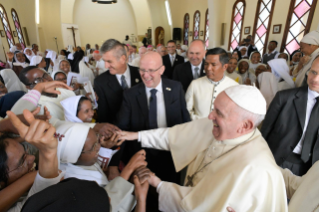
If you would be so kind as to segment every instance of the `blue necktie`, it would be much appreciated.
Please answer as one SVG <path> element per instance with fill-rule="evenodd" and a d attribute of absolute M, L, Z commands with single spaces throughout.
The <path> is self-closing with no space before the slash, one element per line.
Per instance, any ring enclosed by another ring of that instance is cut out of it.
<path fill-rule="evenodd" d="M 149 92 L 151 92 L 151 95 L 149 103 L 149 129 L 154 129 L 158 128 L 157 121 L 157 99 L 156 94 L 157 90 L 155 89 L 153 89 Z"/>
<path fill-rule="evenodd" d="M 128 88 L 128 84 L 127 83 L 124 75 L 122 75 L 121 78 L 121 84 L 122 82 L 121 86 L 123 90 L 129 89 Z"/>

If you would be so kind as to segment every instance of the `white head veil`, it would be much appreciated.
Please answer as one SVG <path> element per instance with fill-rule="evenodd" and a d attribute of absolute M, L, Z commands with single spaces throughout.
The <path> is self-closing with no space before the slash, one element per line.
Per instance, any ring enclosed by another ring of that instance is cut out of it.
<path fill-rule="evenodd" d="M 250 55 L 249 60 L 250 64 L 249 62 L 249 68 L 254 70 L 254 72 L 259 65 L 260 63 L 260 60 L 257 64 L 253 64 L 252 61 L 252 57 L 254 53 L 258 53 L 261 54 L 257 51 L 253 51 Z"/>
<path fill-rule="evenodd" d="M 287 64 L 285 59 L 279 58 L 280 59 L 275 59 L 268 61 L 268 63 L 272 70 L 272 72 L 276 78 L 278 82 L 279 82 L 282 77 L 285 81 L 291 87 L 289 88 L 294 88 L 295 86 L 294 82 L 293 82 L 292 78 L 289 74 L 289 68 Z"/>
<path fill-rule="evenodd" d="M 23 63 L 22 63 L 19 61 L 18 60 L 16 56 L 16 54 L 21 53 L 24 55 L 24 53 L 22 52 L 17 52 L 17 50 L 14 54 L 15 62 L 12 64 L 15 66 L 22 66 L 24 68 L 29 66 L 29 64 L 25 62 Z"/>
<path fill-rule="evenodd" d="M 278 90 L 278 85 L 276 77 L 271 73 L 269 72 L 264 72 L 260 74 L 259 73 L 258 78 L 259 88 L 265 99 L 267 104 L 267 110 L 271 102 L 276 94 Z"/>
<path fill-rule="evenodd" d="M 32 56 L 33 58 L 35 55 L 31 48 L 25 48 L 24 51 L 25 56 L 30 60 L 31 63 Z M 26 50 L 28 50 L 28 49 L 32 52 L 31 56 L 29 56 L 26 54 Z"/>
<path fill-rule="evenodd" d="M 238 48 L 239 51 L 245 48 L 246 50 L 246 54 L 241 56 L 244 57 L 248 57 L 248 48 L 246 46 L 242 46 Z"/>
<path fill-rule="evenodd" d="M 24 84 L 21 83 L 21 82 L 13 70 L 9 69 L 4 69 L 0 71 L 0 75 L 1 75 L 4 81 L 6 87 L 8 91 L 9 94 L 9 92 L 18 91 L 24 91 L 26 92 L 27 90 Z"/>
<path fill-rule="evenodd" d="M 80 95 L 79 96 L 75 96 L 67 98 L 60 102 L 64 110 L 65 120 L 66 121 L 78 123 L 83 123 L 83 121 L 79 119 L 76 115 L 79 101 L 80 101 L 81 97 L 85 97 Z"/>
<path fill-rule="evenodd" d="M 315 45 L 319 46 L 319 30 L 314 30 L 316 31 L 313 31 L 307 34 L 302 38 L 301 42 L 304 43 L 308 44 Z"/>
<path fill-rule="evenodd" d="M 32 58 L 30 62 L 30 66 L 36 66 L 41 62 L 43 58 L 40 56 L 36 56 L 32 57 Z"/>

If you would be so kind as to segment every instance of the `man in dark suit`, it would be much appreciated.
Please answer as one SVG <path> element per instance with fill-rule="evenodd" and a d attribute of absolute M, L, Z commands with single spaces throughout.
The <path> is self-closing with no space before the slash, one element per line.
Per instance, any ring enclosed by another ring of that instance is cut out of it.
<path fill-rule="evenodd" d="M 97 77 L 94 82 L 94 89 L 99 98 L 98 101 L 97 117 L 97 122 L 101 122 L 116 123 L 116 115 L 121 107 L 123 96 L 123 91 L 137 84 L 141 81 L 140 75 L 138 71 L 138 68 L 127 65 L 127 58 L 125 49 L 123 45 L 115 39 L 110 39 L 105 41 L 101 47 L 100 50 L 103 59 L 105 63 L 105 67 L 109 69 L 109 71 L 107 71 Z M 109 168 L 108 179 L 111 180 L 119 175 L 117 163 L 119 155 L 115 154 L 110 163 Z"/>
<path fill-rule="evenodd" d="M 122 44 L 117 41 L 113 39 L 108 39 L 110 40 L 105 41 L 100 50 L 102 55 L 102 59 L 105 61 L 105 65 L 109 70 L 102 74 L 97 77 L 94 82 L 94 89 L 97 94 L 99 98 L 98 103 L 97 116 L 98 114 L 97 122 L 102 122 L 115 123 L 116 119 L 116 115 L 120 108 L 122 101 L 123 91 L 137 84 L 141 81 L 140 75 L 138 71 L 138 68 L 127 65 L 126 52 Z"/>
<path fill-rule="evenodd" d="M 181 82 L 183 86 L 184 92 L 186 92 L 189 85 L 190 85 L 191 81 L 200 77 L 205 76 L 204 65 L 204 61 L 203 59 L 205 55 L 205 43 L 201 40 L 195 40 L 193 41 L 192 41 L 188 50 L 188 55 L 189 61 L 185 63 L 177 65 L 173 73 L 173 80 L 175 80 Z"/>
<path fill-rule="evenodd" d="M 165 66 L 165 71 L 163 75 L 170 79 L 172 79 L 174 68 L 178 65 L 184 63 L 184 57 L 180 56 L 176 53 L 176 42 L 173 40 L 171 40 L 167 42 L 167 50 L 168 54 L 162 57 L 163 61 L 163 65 Z"/>
<path fill-rule="evenodd" d="M 288 168 L 296 175 L 303 176 L 308 170 L 319 158 L 319 85 L 319 57 L 313 63 L 308 75 L 307 86 L 278 92 L 270 105 L 265 119 L 262 126 L 261 131 L 262 135 L 268 143 L 270 148 L 274 155 L 277 164 L 283 168 Z"/>
<path fill-rule="evenodd" d="M 161 77 L 165 69 L 162 63 L 161 56 L 157 53 L 153 52 L 149 52 L 142 57 L 140 63 L 140 72 L 143 83 L 139 84 L 124 92 L 122 107 L 118 114 L 118 120 L 117 124 L 121 129 L 129 131 L 138 131 L 158 128 L 169 127 L 190 121 L 190 117 L 186 108 L 186 104 L 183 90 L 180 83 L 172 80 Z M 170 182 L 179 182 L 178 176 L 175 170 L 171 154 L 169 151 L 146 149 L 146 160 L 148 163 L 148 168 L 162 178 Z M 138 151 L 142 149 L 140 143 L 136 141 L 125 143 L 124 153 L 122 158 L 125 163 Z M 157 192 L 151 193 L 148 197 L 148 211 L 158 211 L 157 200 Z"/>

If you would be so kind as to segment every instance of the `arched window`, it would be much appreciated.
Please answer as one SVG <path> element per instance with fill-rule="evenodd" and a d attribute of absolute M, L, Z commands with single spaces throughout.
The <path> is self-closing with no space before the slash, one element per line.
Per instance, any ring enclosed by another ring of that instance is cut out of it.
<path fill-rule="evenodd" d="M 10 48 L 15 44 L 12 34 L 10 25 L 9 23 L 7 14 L 3 6 L 0 3 L 0 16 L 3 27 L 6 35 L 9 47 Z"/>
<path fill-rule="evenodd" d="M 19 42 L 24 50 L 25 46 L 25 43 L 21 27 L 17 12 L 12 8 L 11 12 L 15 27 L 18 37 Z"/>
<path fill-rule="evenodd" d="M 189 19 L 190 21 L 189 16 L 189 15 L 187 12 L 184 17 L 184 40 L 183 38 L 184 42 L 184 45 L 188 45 L 189 31 Z"/>
<path fill-rule="evenodd" d="M 253 32 L 254 36 L 254 41 L 255 45 L 262 56 L 264 52 L 266 52 L 267 48 L 269 32 L 269 28 L 271 25 L 272 16 L 275 3 L 275 0 L 259 0 L 257 6 L 255 21 Z"/>
<path fill-rule="evenodd" d="M 205 32 L 205 36 L 204 38 L 206 46 L 207 48 L 209 45 L 209 15 L 208 8 L 206 12 L 206 16 L 205 25 L 206 23 Z"/>
<path fill-rule="evenodd" d="M 232 51 L 237 47 L 241 39 L 242 27 L 244 19 L 245 7 L 245 1 L 243 0 L 238 0 L 234 3 L 232 15 L 231 21 L 232 19 L 232 22 L 230 30 L 229 45 L 229 49 Z"/>
<path fill-rule="evenodd" d="M 197 10 L 194 14 L 194 20 L 193 35 L 193 40 L 198 39 L 199 39 L 200 23 L 200 12 Z"/>
<path fill-rule="evenodd" d="M 314 12 L 317 2 L 317 0 L 292 0 L 290 6 L 286 24 L 285 30 L 282 42 L 281 51 L 283 51 L 290 54 L 294 51 L 300 48 L 300 42 L 304 35 L 308 33 L 310 29 L 313 16 Z"/>

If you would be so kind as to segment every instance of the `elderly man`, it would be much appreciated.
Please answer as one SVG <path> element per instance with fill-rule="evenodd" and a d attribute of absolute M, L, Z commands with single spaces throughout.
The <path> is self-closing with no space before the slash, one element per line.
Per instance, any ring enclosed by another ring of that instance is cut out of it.
<path fill-rule="evenodd" d="M 93 53 L 93 58 L 96 62 L 96 75 L 99 75 L 107 71 L 107 68 L 105 67 L 105 63 L 102 58 L 102 54 L 101 56 L 100 51 L 96 50 Z"/>
<path fill-rule="evenodd" d="M 319 126 L 318 122 L 319 112 L 319 104 L 318 100 L 319 94 L 319 57 L 313 63 L 309 72 L 307 80 L 308 86 L 282 91 L 277 93 L 269 107 L 267 115 L 263 123 L 261 130 L 262 135 L 268 143 L 276 161 L 279 166 L 290 169 L 294 174 L 300 176 L 304 175 L 315 162 L 319 160 L 319 145 L 318 134 Z"/>
<path fill-rule="evenodd" d="M 147 51 L 147 49 L 143 46 L 139 48 L 139 57 L 137 57 L 133 60 L 131 65 L 135 67 L 139 67 L 140 59 Z"/>
<path fill-rule="evenodd" d="M 157 51 L 156 49 L 157 53 L 159 53 L 162 57 L 166 55 L 167 55 L 167 51 L 165 46 L 161 45 L 158 47 L 157 46 Z"/>
<path fill-rule="evenodd" d="M 173 75 L 173 72 L 176 66 L 185 62 L 183 57 L 177 54 L 176 53 L 176 42 L 173 40 L 171 40 L 167 42 L 167 47 L 168 55 L 166 55 L 162 57 L 165 68 L 164 76 L 165 76 L 170 79 L 172 79 Z"/>
<path fill-rule="evenodd" d="M 189 52 L 188 55 L 189 61 L 185 63 L 177 65 L 174 71 L 173 75 L 173 79 L 182 83 L 184 91 L 186 92 L 189 85 L 192 81 L 192 80 L 196 79 L 205 75 L 204 68 L 204 62 L 203 58 L 205 57 L 205 43 L 201 40 L 195 40 L 191 42 L 188 52 Z"/>
<path fill-rule="evenodd" d="M 214 103 L 215 109 L 209 114 L 209 119 L 205 118 L 170 128 L 164 128 L 136 133 L 130 132 L 123 132 L 121 139 L 131 140 L 138 139 L 141 143 L 142 147 L 159 149 L 171 151 L 176 171 L 188 166 L 186 182 L 185 186 L 179 186 L 175 184 L 162 181 L 156 176 L 151 177 L 150 184 L 157 189 L 159 196 L 159 211 L 192 211 L 196 212 L 209 211 L 224 211 L 229 205 L 237 211 L 287 211 L 285 187 L 281 173 L 275 162 L 267 144 L 256 127 L 263 119 L 266 112 L 266 102 L 259 90 L 251 86 L 239 85 L 228 88 L 219 95 Z"/>
<path fill-rule="evenodd" d="M 143 82 L 124 92 L 123 97 L 123 102 L 120 110 L 118 114 L 117 126 L 123 130 L 134 131 L 169 127 L 190 121 L 189 113 L 186 108 L 186 104 L 183 90 L 181 84 L 178 82 L 164 78 L 161 78 L 165 68 L 162 63 L 161 57 L 158 53 L 152 52 L 148 52 L 141 58 L 140 65 L 140 74 Z M 148 168 L 150 169 L 164 180 L 170 182 L 179 182 L 179 179 L 174 167 L 173 161 L 170 152 L 165 151 L 145 149 L 147 153 Z M 122 161 L 126 164 L 132 156 L 142 148 L 140 144 L 136 141 L 127 143 L 124 150 Z M 151 193 L 148 198 L 148 211 L 156 211 L 158 207 L 157 202 L 158 196 Z"/>
<path fill-rule="evenodd" d="M 207 51 L 205 60 L 204 64 L 204 68 L 206 76 L 193 80 L 187 90 L 186 94 L 186 98 L 187 108 L 191 116 L 192 120 L 200 119 L 208 116 L 214 108 L 214 102 L 218 94 L 227 88 L 239 84 L 233 80 L 225 75 L 224 73 L 228 66 L 229 58 L 226 51 L 220 48 L 215 48 Z"/>
<path fill-rule="evenodd" d="M 313 31 L 304 36 L 300 43 L 300 47 L 301 51 L 304 55 L 300 60 L 300 61 L 298 65 L 293 72 L 294 76 L 296 73 L 297 75 L 295 82 L 296 86 L 299 87 L 305 85 L 306 85 L 307 80 L 305 80 L 306 77 L 310 69 L 312 64 L 315 59 L 319 54 L 319 31 L 317 30 L 318 31 Z"/>

